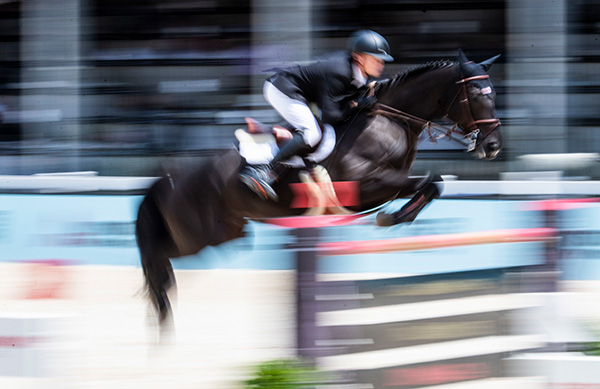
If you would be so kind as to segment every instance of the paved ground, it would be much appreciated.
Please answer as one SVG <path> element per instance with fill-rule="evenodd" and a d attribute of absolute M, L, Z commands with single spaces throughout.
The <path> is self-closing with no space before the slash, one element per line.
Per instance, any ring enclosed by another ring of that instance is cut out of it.
<path fill-rule="evenodd" d="M 177 271 L 179 285 L 177 301 L 175 305 L 175 329 L 164 344 L 156 344 L 156 328 L 148 325 L 147 305 L 140 292 L 142 281 L 140 268 L 85 266 L 66 268 L 64 299 L 25 300 L 21 298 L 33 284 L 22 276 L 31 273 L 24 265 L 2 265 L 0 272 L 0 311 L 5 316 L 37 317 L 54 316 L 46 319 L 48 324 L 60 322 L 59 327 L 50 331 L 61 336 L 55 342 L 46 344 L 47 349 L 37 354 L 44 356 L 44 367 L 52 371 L 50 378 L 0 377 L 0 387 L 5 388 L 213 388 L 236 388 L 248 376 L 248 367 L 260 361 L 289 356 L 293 351 L 293 273 L 277 271 L 237 271 L 233 270 Z M 34 370 L 40 371 L 39 365 L 35 364 Z"/>
<path fill-rule="evenodd" d="M 199 389 L 242 388 L 241 382 L 249 375 L 249 367 L 261 361 L 292 356 L 294 343 L 294 274 L 289 271 L 203 270 L 176 272 L 179 285 L 175 306 L 175 330 L 164 344 L 157 344 L 156 328 L 148 324 L 147 304 L 141 292 L 142 277 L 140 268 L 89 266 L 64 267 L 60 273 L 39 271 L 26 264 L 0 264 L 0 340 L 6 341 L 12 333 L 2 333 L 2 320 L 8 318 L 34 319 L 42 318 L 48 337 L 42 346 L 32 347 L 28 356 L 0 343 L 0 362 L 19 360 L 30 368 L 30 374 L 18 378 L 0 374 L 0 388 L 192 388 Z M 565 293 L 557 295 L 558 316 L 565 318 L 575 318 L 588 328 L 600 330 L 600 311 L 596 308 L 600 290 L 598 282 L 562 283 Z M 452 385 L 447 388 L 498 388 L 503 387 L 536 389 L 543 387 L 540 380 L 529 379 L 509 384 L 504 380 Z M 26 297 L 41 297 L 53 291 L 58 298 L 30 299 Z M 61 287 L 56 290 L 48 290 L 48 284 Z M 34 377 L 45 372 L 51 373 L 45 377 Z M 26 336 L 26 327 L 20 335 Z"/>

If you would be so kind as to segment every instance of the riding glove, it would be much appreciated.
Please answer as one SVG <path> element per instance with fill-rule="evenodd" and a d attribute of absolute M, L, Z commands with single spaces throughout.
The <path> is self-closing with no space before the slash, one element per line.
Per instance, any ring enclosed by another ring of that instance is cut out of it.
<path fill-rule="evenodd" d="M 356 104 L 356 109 L 369 109 L 371 108 L 375 105 L 376 101 L 376 97 L 373 95 L 362 95 L 355 99 L 354 101 Z"/>

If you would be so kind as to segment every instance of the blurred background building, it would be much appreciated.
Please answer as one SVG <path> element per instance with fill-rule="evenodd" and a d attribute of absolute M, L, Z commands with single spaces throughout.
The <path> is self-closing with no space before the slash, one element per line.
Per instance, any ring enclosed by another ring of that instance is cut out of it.
<path fill-rule="evenodd" d="M 396 61 L 385 68 L 388 76 L 414 65 L 438 59 L 454 59 L 460 47 L 470 59 L 480 62 L 499 53 L 503 55 L 489 71 L 498 93 L 497 108 L 503 124 L 504 150 L 496 161 L 476 161 L 450 143 L 422 143 L 414 173 L 432 170 L 465 178 L 496 179 L 500 173 L 522 169 L 520 157 L 527 154 L 552 153 L 593 153 L 600 150 L 600 131 L 597 121 L 600 111 L 600 1 L 596 0 L 436 0 L 290 0 L 0 0 L 0 174 L 26 174 L 61 171 L 94 170 L 103 175 L 158 175 L 164 163 L 196 163 L 234 144 L 233 131 L 242 126 L 248 114 L 266 122 L 278 120 L 262 96 L 262 85 L 269 68 L 307 61 L 333 50 L 344 49 L 347 37 L 355 30 L 368 27 L 387 37 Z M 593 163 L 580 165 L 574 173 L 600 179 L 600 168 Z"/>

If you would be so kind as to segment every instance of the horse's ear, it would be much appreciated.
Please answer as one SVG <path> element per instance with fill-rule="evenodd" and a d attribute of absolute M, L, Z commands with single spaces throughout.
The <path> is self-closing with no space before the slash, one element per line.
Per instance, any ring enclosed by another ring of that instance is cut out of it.
<path fill-rule="evenodd" d="M 491 66 L 501 55 L 499 54 L 480 63 L 479 63 L 487 73 L 488 70 Z"/>
<path fill-rule="evenodd" d="M 465 63 L 469 62 L 469 60 L 463 52 L 462 49 L 459 48 L 458 51 L 458 62 L 461 64 L 465 64 Z"/>

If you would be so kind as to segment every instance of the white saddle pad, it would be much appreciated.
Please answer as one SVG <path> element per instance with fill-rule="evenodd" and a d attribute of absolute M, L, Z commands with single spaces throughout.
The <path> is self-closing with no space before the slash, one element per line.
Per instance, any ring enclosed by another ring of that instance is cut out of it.
<path fill-rule="evenodd" d="M 272 134 L 251 134 L 243 129 L 237 129 L 234 134 L 239 142 L 239 150 L 241 155 L 246 159 L 249 164 L 265 164 L 270 162 L 279 150 L 275 138 Z M 335 147 L 336 139 L 335 131 L 331 125 L 325 123 L 322 141 L 314 152 L 305 157 L 314 162 L 319 163 L 329 156 Z M 299 168 L 304 166 L 303 160 L 299 156 L 295 156 L 284 162 L 288 165 Z"/>

